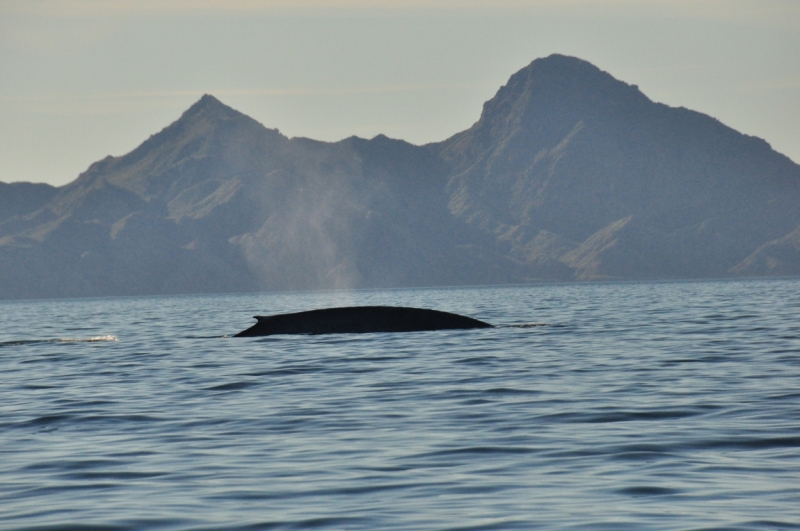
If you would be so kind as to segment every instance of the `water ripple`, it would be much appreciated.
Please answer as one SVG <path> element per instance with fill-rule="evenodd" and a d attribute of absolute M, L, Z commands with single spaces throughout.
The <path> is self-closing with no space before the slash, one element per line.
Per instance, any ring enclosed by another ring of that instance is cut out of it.
<path fill-rule="evenodd" d="M 0 332 L 0 529 L 225 530 L 290 529 L 617 529 L 800 529 L 800 392 L 800 324 L 800 280 L 600 284 L 109 299 L 4 302 Z M 488 330 L 246 339 L 229 337 L 258 313 L 292 311 L 347 303 L 433 307 L 473 316 L 500 325 Z"/>

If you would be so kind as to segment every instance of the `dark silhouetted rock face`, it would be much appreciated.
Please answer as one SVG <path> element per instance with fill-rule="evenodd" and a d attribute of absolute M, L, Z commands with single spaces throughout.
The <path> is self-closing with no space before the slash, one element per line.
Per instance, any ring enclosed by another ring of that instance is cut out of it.
<path fill-rule="evenodd" d="M 102 159 L 65 187 L 0 182 L 0 298 L 9 298 L 502 283 L 530 281 L 792 275 L 799 274 L 800 167 L 759 139 L 738 133 L 704 114 L 652 102 L 639 90 L 579 59 L 556 55 L 535 61 L 512 77 L 485 106 L 478 123 L 447 140 L 421 147 L 380 135 L 370 140 L 353 137 L 333 144 L 285 136 L 205 95 L 176 121 L 125 156 Z"/>

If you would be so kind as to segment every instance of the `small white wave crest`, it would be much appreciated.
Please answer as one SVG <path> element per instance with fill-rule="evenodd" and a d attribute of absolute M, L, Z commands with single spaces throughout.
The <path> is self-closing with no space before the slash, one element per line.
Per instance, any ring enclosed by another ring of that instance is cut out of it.
<path fill-rule="evenodd" d="M 50 340 L 50 342 L 65 343 L 71 343 L 94 342 L 115 342 L 119 340 L 117 336 L 111 335 L 105 335 L 103 336 L 95 336 L 87 338 L 61 338 Z"/>
<path fill-rule="evenodd" d="M 0 342 L 0 347 L 6 347 L 26 345 L 31 344 L 54 343 L 78 343 L 101 342 L 114 342 L 119 341 L 118 337 L 113 335 L 105 335 L 103 336 L 96 336 L 85 338 L 61 338 L 45 339 L 23 340 L 15 340 Z"/>

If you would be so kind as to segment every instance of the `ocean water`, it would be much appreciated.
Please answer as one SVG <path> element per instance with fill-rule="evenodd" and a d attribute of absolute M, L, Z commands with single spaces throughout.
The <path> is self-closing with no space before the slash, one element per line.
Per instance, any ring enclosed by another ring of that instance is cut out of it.
<path fill-rule="evenodd" d="M 459 529 L 800 530 L 800 280 L 597 284 L 1 302 L 0 312 L 0 529 L 61 530 Z M 239 338 L 227 337 L 253 324 L 252 315 L 356 304 L 405 305 L 457 312 L 498 325 L 496 329 L 416 333 Z"/>

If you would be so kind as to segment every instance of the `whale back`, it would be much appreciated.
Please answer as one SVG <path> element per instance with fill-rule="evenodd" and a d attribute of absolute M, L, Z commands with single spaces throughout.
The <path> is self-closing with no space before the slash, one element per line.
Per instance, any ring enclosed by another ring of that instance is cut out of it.
<path fill-rule="evenodd" d="M 254 316 L 258 321 L 255 325 L 237 334 L 236 337 L 248 337 L 281 334 L 317 334 L 430 331 L 448 329 L 493 328 L 490 324 L 472 318 L 437 310 L 403 307 L 381 306 L 358 306 L 322 309 L 293 313 L 268 316 Z"/>

